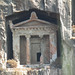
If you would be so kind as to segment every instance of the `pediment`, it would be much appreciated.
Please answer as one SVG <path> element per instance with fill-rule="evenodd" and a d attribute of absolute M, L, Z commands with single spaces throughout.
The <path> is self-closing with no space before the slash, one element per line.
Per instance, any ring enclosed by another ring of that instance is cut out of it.
<path fill-rule="evenodd" d="M 42 22 L 43 21 L 32 20 L 34 21 L 30 21 L 22 23 L 20 23 L 13 26 L 17 27 L 21 27 L 34 26 L 50 26 L 50 23 Z"/>
<path fill-rule="evenodd" d="M 31 15 L 30 19 L 16 24 L 15 23 L 14 27 L 21 27 L 34 26 L 55 26 L 55 25 L 49 22 L 42 20 L 38 19 L 38 18 L 35 12 L 32 12 Z"/>

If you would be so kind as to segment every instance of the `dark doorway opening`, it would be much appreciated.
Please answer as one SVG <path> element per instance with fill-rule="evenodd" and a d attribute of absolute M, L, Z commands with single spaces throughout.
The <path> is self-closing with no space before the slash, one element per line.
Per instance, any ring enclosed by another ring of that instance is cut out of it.
<path fill-rule="evenodd" d="M 37 62 L 41 62 L 40 61 L 41 52 L 38 52 L 37 55 Z"/>

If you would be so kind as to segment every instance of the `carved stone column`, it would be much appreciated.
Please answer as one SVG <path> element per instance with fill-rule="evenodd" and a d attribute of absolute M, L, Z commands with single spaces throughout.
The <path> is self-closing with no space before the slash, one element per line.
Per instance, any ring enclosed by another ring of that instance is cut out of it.
<path fill-rule="evenodd" d="M 26 64 L 30 64 L 30 35 L 26 35 Z"/>
<path fill-rule="evenodd" d="M 40 64 L 44 64 L 44 59 L 43 56 L 44 58 L 44 54 L 43 50 L 44 52 L 43 47 L 43 35 L 39 35 L 39 36 L 41 40 L 41 53 L 40 60 Z"/>

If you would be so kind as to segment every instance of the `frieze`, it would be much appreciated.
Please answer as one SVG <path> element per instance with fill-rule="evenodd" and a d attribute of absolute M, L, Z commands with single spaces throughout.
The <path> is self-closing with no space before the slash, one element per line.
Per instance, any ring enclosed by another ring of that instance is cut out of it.
<path fill-rule="evenodd" d="M 20 30 L 24 30 L 28 31 L 32 30 L 36 31 L 40 30 L 41 31 L 48 31 L 55 30 L 55 28 L 47 27 L 23 27 L 17 28 L 15 27 L 14 29 L 15 31 Z"/>

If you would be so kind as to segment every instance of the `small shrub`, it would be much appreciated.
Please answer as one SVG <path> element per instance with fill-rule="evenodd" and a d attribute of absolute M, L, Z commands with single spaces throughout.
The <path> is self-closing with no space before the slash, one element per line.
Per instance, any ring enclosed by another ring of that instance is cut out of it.
<path fill-rule="evenodd" d="M 17 62 L 13 59 L 11 60 L 7 60 L 7 67 L 10 68 L 16 68 L 17 66 Z"/>

